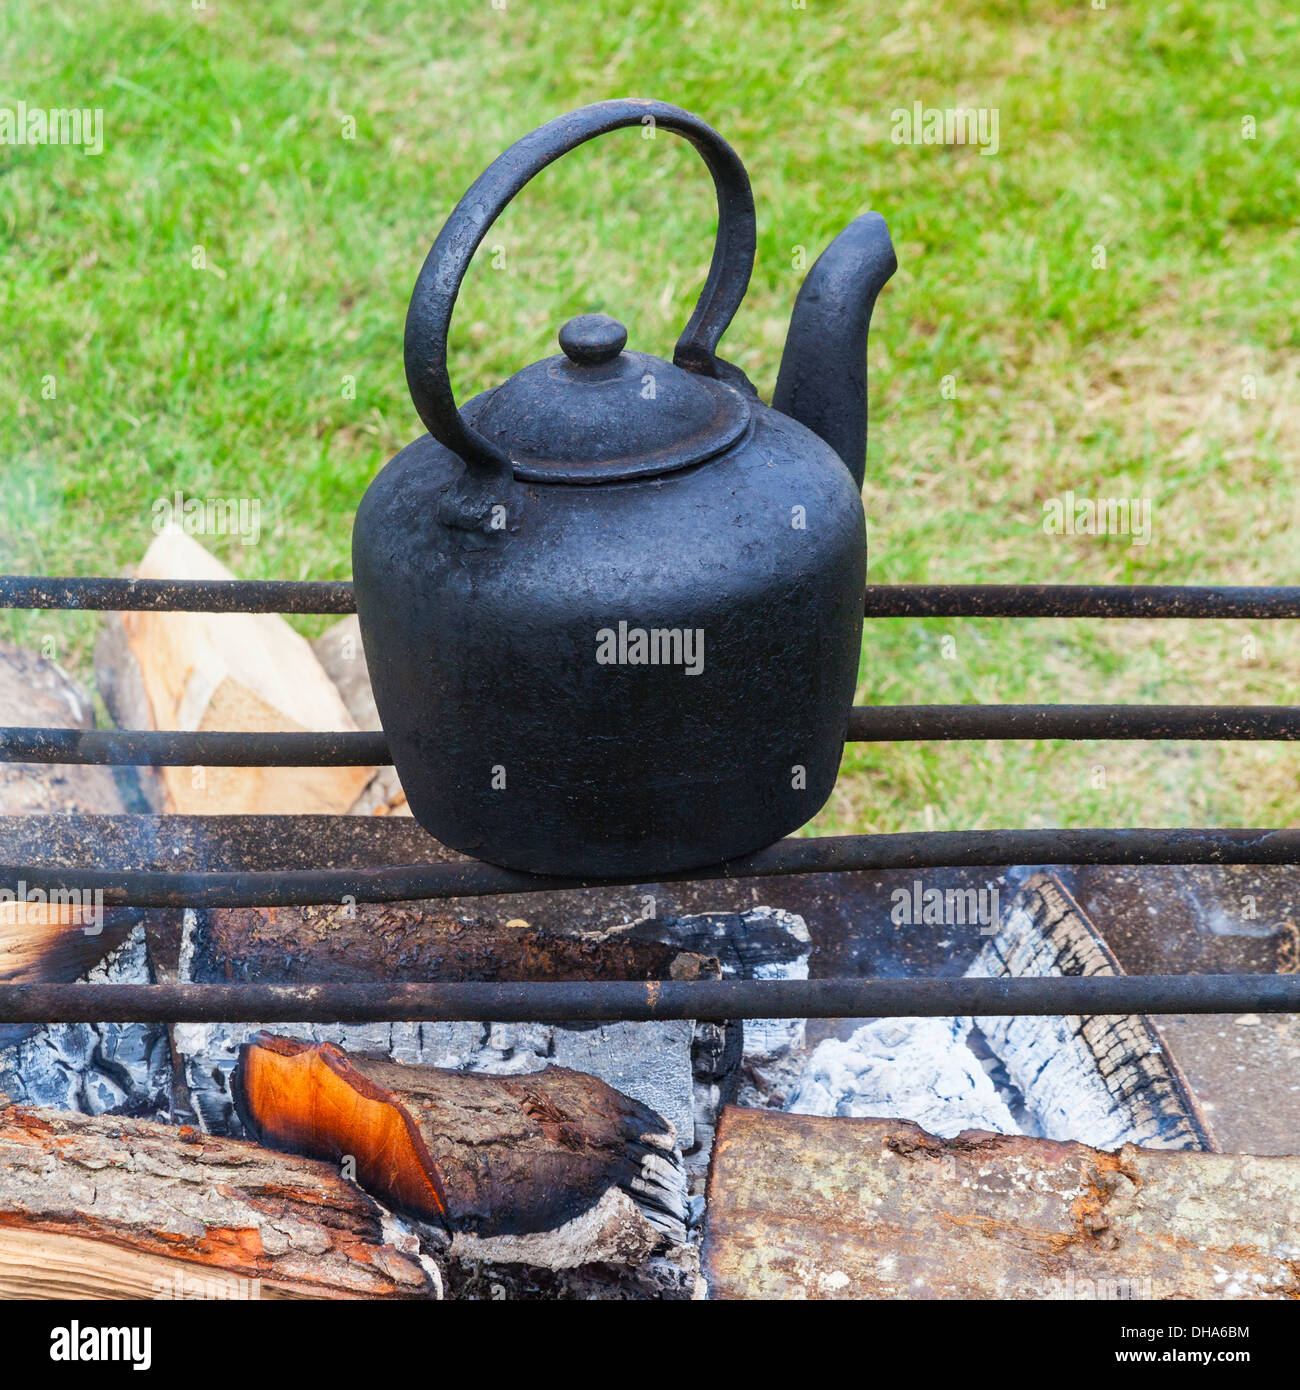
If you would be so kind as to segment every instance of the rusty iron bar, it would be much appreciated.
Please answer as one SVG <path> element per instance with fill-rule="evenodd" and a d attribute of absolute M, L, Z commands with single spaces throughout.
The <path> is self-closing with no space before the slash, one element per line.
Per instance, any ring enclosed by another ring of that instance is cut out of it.
<path fill-rule="evenodd" d="M 939 741 L 991 739 L 1244 740 L 1300 740 L 1300 707 L 1273 706 L 992 705 L 923 705 L 907 706 L 855 707 L 851 713 L 848 738 L 859 741 Z"/>
<path fill-rule="evenodd" d="M 274 766 L 287 767 L 387 765 L 391 762 L 385 735 L 378 731 L 286 732 L 91 730 L 38 727 L 0 727 L 0 762 L 155 766 Z"/>
<path fill-rule="evenodd" d="M 868 618 L 933 617 L 1036 617 L 1069 618 L 1287 619 L 1300 617 L 1300 586 L 1029 585 L 871 585 L 866 588 L 864 612 Z M 275 612 L 301 614 L 346 614 L 356 611 L 351 583 L 344 581 L 148 580 L 0 575 L 0 608 L 241 612 Z"/>
<path fill-rule="evenodd" d="M 787 839 L 758 852 L 718 864 L 657 876 L 657 882 L 707 881 L 795 874 L 951 867 L 1056 864 L 1300 864 L 1300 829 L 1170 829 L 1005 830 L 907 833 Z M 192 908 L 264 907 L 356 902 L 390 902 L 485 896 L 638 883 L 645 880 L 622 877 L 596 880 L 534 875 L 469 859 L 455 862 L 274 871 L 164 871 L 23 864 L 0 865 L 0 885 L 24 884 L 28 892 L 102 893 L 105 906 Z"/>
<path fill-rule="evenodd" d="M 855 707 L 851 713 L 847 738 L 858 741 L 942 741 L 994 739 L 1261 740 L 1300 740 L 1300 706 L 1128 706 L 930 705 Z M 96 730 L 0 727 L 0 762 L 170 766 L 345 766 L 386 765 L 392 761 L 382 732 L 265 732 Z"/>
<path fill-rule="evenodd" d="M 866 590 L 865 615 L 869 618 L 930 617 L 1157 619 L 1300 619 L 1300 586 L 1061 585 L 1057 584 L 987 585 L 871 585 Z"/>
<path fill-rule="evenodd" d="M 0 1023 L 132 1021 L 182 1022 L 565 1021 L 811 1017 L 1084 1016 L 1127 1014 L 1300 1013 L 1300 975 L 1155 975 L 1069 977 L 662 981 L 291 984 L 0 984 Z"/>
<path fill-rule="evenodd" d="M 59 610 L 285 613 L 300 614 L 347 614 L 355 612 L 352 584 L 344 581 L 177 580 L 93 577 L 85 578 L 2 575 L 0 579 L 0 608 Z"/>

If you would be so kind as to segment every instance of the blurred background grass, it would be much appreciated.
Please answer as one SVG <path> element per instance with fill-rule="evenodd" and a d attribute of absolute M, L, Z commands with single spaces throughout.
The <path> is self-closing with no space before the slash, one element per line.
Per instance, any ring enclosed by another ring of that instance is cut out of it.
<path fill-rule="evenodd" d="M 148 546 L 155 499 L 173 494 L 261 499 L 260 543 L 204 538 L 244 578 L 347 578 L 351 515 L 370 476 L 419 429 L 402 380 L 401 337 L 406 300 L 427 246 L 466 185 L 509 142 L 559 112 L 614 95 L 654 96 L 697 110 L 735 144 L 750 169 L 759 211 L 758 263 L 749 297 L 723 350 L 770 392 L 805 249 L 810 260 L 851 217 L 871 206 L 889 219 L 901 269 L 878 303 L 871 345 L 871 438 L 866 491 L 873 582 L 1300 583 L 1300 356 L 1295 287 L 1300 281 L 1300 14 L 1279 3 L 910 3 L 530 3 L 408 3 L 55 3 L 0 11 L 0 106 L 103 107 L 106 146 L 98 158 L 68 148 L 0 145 L 0 567 L 15 572 L 115 574 Z M 498 223 L 472 270 L 455 319 L 453 375 L 463 398 L 550 351 L 567 316 L 600 308 L 627 322 L 634 346 L 667 355 L 703 281 L 715 218 L 708 178 L 683 142 L 620 132 L 546 170 Z M 837 795 L 811 828 L 820 832 L 1030 825 L 1296 825 L 1299 753 L 1284 745 L 996 743 L 849 747 Z M 885 620 L 865 628 L 860 703 L 990 701 L 1295 702 L 1300 639 L 1294 624 Z M 1043 502 L 1065 494 L 1151 498 L 1152 542 L 1044 534 Z M 998 109 L 999 149 L 892 144 L 891 111 L 917 103 Z M 84 615 L 9 614 L 1 630 L 86 671 L 94 620 Z"/>

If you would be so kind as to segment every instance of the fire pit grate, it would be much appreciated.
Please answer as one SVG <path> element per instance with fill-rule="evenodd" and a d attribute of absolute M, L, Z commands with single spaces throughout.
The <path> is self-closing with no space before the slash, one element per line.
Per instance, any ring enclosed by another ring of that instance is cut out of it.
<path fill-rule="evenodd" d="M 153 1020 L 173 1022 L 276 1019 L 313 1022 L 808 1017 L 1264 1012 L 1300 1012 L 1300 975 L 1137 975 L 1001 980 L 953 978 L 593 982 L 244 985 L 0 984 L 0 1023 Z M 1300 864 L 1300 830 L 1205 828 L 932 832 L 791 839 L 738 860 L 662 878 L 680 882 L 910 868 L 1032 864 Z M 0 864 L 0 882 L 22 881 L 34 889 L 101 891 L 106 906 L 186 908 L 389 902 L 529 893 L 627 883 L 532 876 L 457 856 L 441 862 L 261 870 L 134 869 L 23 863 Z M 1300 708 L 1259 706 L 899 706 L 853 709 L 848 738 L 863 741 L 1050 738 L 1294 740 L 1300 737 Z M 869 586 L 866 617 L 1300 618 L 1300 587 L 988 586 Z M 0 762 L 165 766 L 349 766 L 389 762 L 382 733 L 252 733 L 83 730 L 0 727 Z M 345 614 L 355 611 L 351 584 L 335 582 L 147 580 L 0 576 L 0 608 Z M 93 856 L 103 820 L 150 818 L 60 817 Z M 320 818 L 321 853 L 329 858 L 329 818 Z"/>

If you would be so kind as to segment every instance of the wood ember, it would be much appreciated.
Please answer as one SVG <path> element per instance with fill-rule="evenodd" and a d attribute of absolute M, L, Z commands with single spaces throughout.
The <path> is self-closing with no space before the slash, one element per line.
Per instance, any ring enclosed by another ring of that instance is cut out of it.
<path fill-rule="evenodd" d="M 904 1121 L 809 1117 L 729 1107 L 721 1118 L 709 1184 L 709 1217 L 702 1255 L 703 1275 L 712 1298 L 926 1298 L 959 1299 L 1129 1298 L 1160 1299 L 1297 1298 L 1296 1232 L 1300 1225 L 1300 1159 L 1143 1149 L 1129 1144 L 1110 1154 L 1077 1143 L 970 1133 L 945 1142 Z"/>
<path fill-rule="evenodd" d="M 812 940 L 801 916 L 765 906 L 743 912 L 715 912 L 651 919 L 635 925 L 630 932 L 634 939 L 663 941 L 719 958 L 723 978 L 754 979 L 807 979 Z M 763 1019 L 743 1021 L 745 1060 L 753 1066 L 777 1062 L 803 1046 L 805 1023 L 804 1019 Z"/>
<path fill-rule="evenodd" d="M 243 909 L 192 914 L 181 977 L 201 982 L 253 979 L 276 983 L 410 979 L 489 980 L 717 978 L 717 960 L 674 944 L 634 939 L 622 931 L 588 932 L 539 931 L 518 918 L 501 926 L 487 919 L 457 919 L 436 902 L 277 909 Z M 381 1052 L 400 1062 L 506 1074 L 536 1071 L 550 1063 L 592 1073 L 664 1116 L 689 1149 L 693 1133 L 692 1024 L 688 1021 L 575 1025 L 450 1023 L 342 1025 L 282 1025 L 268 1019 L 263 1025 L 186 1024 L 173 1030 L 197 1114 L 213 1132 L 239 1132 L 228 1081 L 240 1045 L 263 1027 L 297 1038 L 334 1042 L 352 1051 Z"/>
<path fill-rule="evenodd" d="M 193 1129 L 126 1119 L 0 1106 L 0 1297 L 47 1298 L 431 1298 L 440 1296 L 438 1271 L 403 1224 L 326 1164 L 269 1151 L 246 1142 L 201 1135 Z"/>
<path fill-rule="evenodd" d="M 1078 866 L 1064 872 L 1070 892 L 1129 973 L 1296 973 L 1300 968 L 1300 865 L 1148 865 L 1140 866 Z M 1300 1015 L 1263 1016 L 1258 1024 L 1212 1015 L 1161 1016 L 1160 1032 L 1184 1069 L 1201 1112 L 1208 1117 L 1217 1141 L 1225 1151 L 1286 1155 L 1297 1150 L 1297 1115 L 1300 1104 Z"/>
<path fill-rule="evenodd" d="M 686 1145 L 686 1162 L 693 1192 L 701 1202 L 715 1122 L 723 1106 L 738 1099 L 747 1104 L 767 1104 L 773 1095 L 784 1094 L 802 1069 L 806 1025 L 803 1019 L 735 1020 L 720 1024 L 696 1022 L 692 1044 L 694 1084 L 693 1143 Z M 667 942 L 718 958 L 723 978 L 756 979 L 807 979 L 812 943 L 806 924 L 799 915 L 759 905 L 748 910 L 652 916 L 615 930 L 630 940 Z"/>
<path fill-rule="evenodd" d="M 225 614 L 131 611 L 120 618 L 148 705 L 150 728 L 247 732 L 353 730 L 357 727 L 306 640 L 277 614 Z M 189 814 L 338 813 L 348 810 L 372 776 L 374 767 L 236 767 L 206 768 L 174 767 L 161 770 L 166 810 Z M 178 529 L 166 529 L 153 541 L 139 567 L 139 578 L 228 579 L 234 576 L 195 540 Z M 128 692 L 136 691 L 134 672 L 107 676 L 106 686 Z M 114 658 L 111 645 L 101 651 L 101 670 Z"/>
<path fill-rule="evenodd" d="M 1132 1016 L 978 1018 L 974 1021 L 1032 1115 L 1034 1131 L 1047 1138 L 1076 1139 L 1103 1149 L 1127 1142 L 1158 1148 L 1214 1149 L 1214 1139 L 1186 1081 L 1155 1024 L 1148 1017 Z M 1010 975 L 1086 975 L 1123 973 L 1106 943 L 1058 880 L 1049 873 L 1040 873 L 1027 880 L 968 974 L 995 978 Z"/>
<path fill-rule="evenodd" d="M 593 1077 L 556 1067 L 522 1077 L 498 1077 L 410 1066 L 345 1053 L 338 1047 L 263 1034 L 243 1046 L 235 1079 L 236 1100 L 247 1131 L 275 1147 L 337 1161 L 351 1156 L 360 1185 L 405 1213 L 446 1231 L 452 1257 L 560 1268 L 603 1262 L 638 1264 L 668 1241 L 684 1240 L 684 1178 L 672 1135 L 657 1115 Z"/>
<path fill-rule="evenodd" d="M 450 1301 L 692 1301 L 699 1285 L 698 1247 L 683 1244 L 634 1266 L 599 1264 L 554 1270 L 531 1265 L 486 1263 L 481 1261 L 447 1259 L 442 1267 L 445 1296 Z"/>
<path fill-rule="evenodd" d="M 172 1069 L 167 1028 L 161 1024 L 112 1023 L 78 1024 L 53 1023 L 34 1027 L 28 1036 L 0 1052 L 0 1099 L 98 1114 L 114 1111 L 163 1116 L 173 1109 Z M 126 941 L 83 977 L 89 982 L 147 983 L 149 979 L 143 928 L 136 927 Z"/>
<path fill-rule="evenodd" d="M 882 1019 L 863 1025 L 847 1039 L 826 1039 L 812 1054 L 787 1107 L 795 1113 L 909 1119 L 935 1134 L 950 1137 L 970 1128 L 1077 1140 L 1108 1149 L 1127 1142 L 1170 1148 L 1213 1148 L 1213 1140 L 1176 1063 L 1152 1022 L 1139 1016 L 1066 1018 L 1028 1016 L 1013 1018 Z M 1118 968 L 1102 939 L 1053 875 L 1040 873 L 1026 881 L 967 974 L 999 977 L 1116 973 Z"/>

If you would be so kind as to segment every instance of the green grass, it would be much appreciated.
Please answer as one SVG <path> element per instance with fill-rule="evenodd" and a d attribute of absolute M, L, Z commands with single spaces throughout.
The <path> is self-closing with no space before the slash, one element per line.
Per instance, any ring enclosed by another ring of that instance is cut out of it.
<path fill-rule="evenodd" d="M 901 3 L 532 3 L 228 4 L 55 3 L 8 7 L 0 18 L 0 106 L 103 107 L 106 149 L 97 159 L 67 148 L 0 146 L 0 567 L 8 570 L 101 575 L 136 561 L 151 538 L 152 501 L 166 495 L 258 497 L 264 520 L 259 545 L 213 544 L 243 577 L 347 577 L 351 514 L 370 476 L 418 430 L 402 378 L 401 333 L 407 297 L 428 244 L 468 182 L 510 141 L 558 112 L 610 95 L 652 95 L 696 109 L 733 141 L 752 172 L 759 212 L 759 264 L 724 352 L 770 390 L 796 286 L 795 247 L 814 253 L 863 208 L 888 217 L 902 267 L 879 303 L 870 352 L 872 417 L 867 497 L 873 582 L 1300 582 L 1300 417 L 1300 17 L 1286 0 L 1269 3 Z M 542 174 L 487 238 L 506 250 L 503 270 L 478 256 L 455 319 L 453 375 L 465 395 L 549 351 L 566 316 L 601 307 L 628 322 L 634 345 L 667 355 L 703 281 L 714 217 L 707 177 L 683 142 L 625 132 L 588 146 Z M 1055 824 L 1296 824 L 1298 753 L 1283 745 L 1014 744 L 855 746 L 819 831 Z M 859 701 L 1293 702 L 1300 673 L 1300 640 L 1292 623 L 886 622 L 867 625 Z M 1042 503 L 1070 489 L 1085 496 L 1149 495 L 1155 511 L 1153 543 L 1044 534 Z M 891 143 L 891 110 L 913 104 L 998 108 L 1000 151 Z M 15 614 L 5 631 L 32 644 L 51 636 L 64 663 L 85 671 L 94 620 L 83 615 Z"/>

